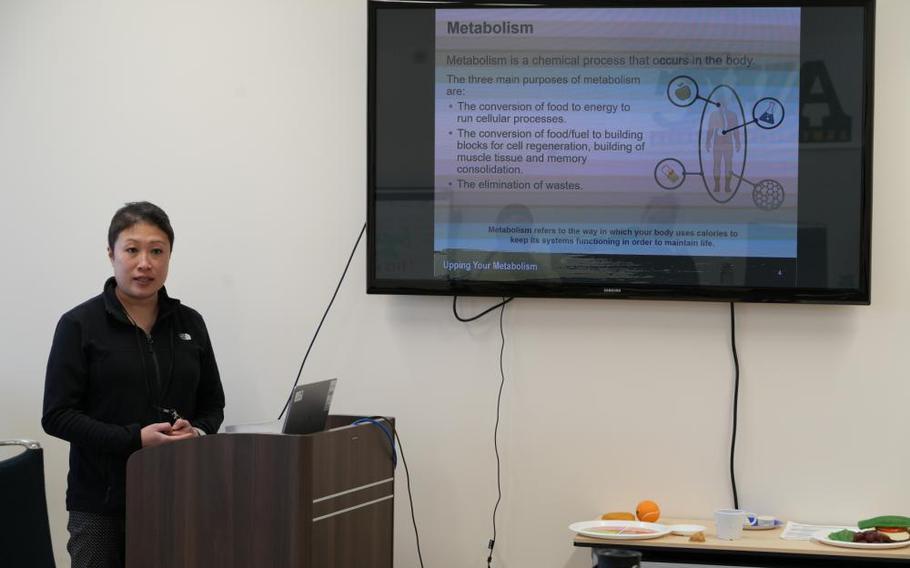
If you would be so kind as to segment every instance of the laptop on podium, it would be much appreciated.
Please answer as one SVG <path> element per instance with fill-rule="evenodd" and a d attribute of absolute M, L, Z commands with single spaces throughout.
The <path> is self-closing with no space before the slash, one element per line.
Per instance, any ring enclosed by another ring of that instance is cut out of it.
<path fill-rule="evenodd" d="M 283 434 L 307 434 L 324 431 L 337 380 L 333 379 L 302 385 L 295 387 L 291 395 L 288 409 L 282 429 Z"/>

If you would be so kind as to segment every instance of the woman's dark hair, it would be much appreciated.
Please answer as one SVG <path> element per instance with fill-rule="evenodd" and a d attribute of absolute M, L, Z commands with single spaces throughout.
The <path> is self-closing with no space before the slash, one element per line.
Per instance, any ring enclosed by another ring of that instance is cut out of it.
<path fill-rule="evenodd" d="M 108 245 L 113 250 L 117 238 L 122 231 L 138 223 L 143 222 L 155 225 L 167 235 L 171 249 L 173 249 L 174 233 L 168 215 L 159 207 L 149 202 L 144 201 L 127 203 L 116 212 L 111 221 L 108 233 Z"/>

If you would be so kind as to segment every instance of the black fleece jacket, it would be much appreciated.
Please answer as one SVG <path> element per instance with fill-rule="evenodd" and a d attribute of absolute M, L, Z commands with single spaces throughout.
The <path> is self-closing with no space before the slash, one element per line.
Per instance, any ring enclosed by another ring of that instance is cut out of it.
<path fill-rule="evenodd" d="M 130 454 L 141 448 L 140 429 L 152 423 L 173 420 L 160 409 L 172 409 L 207 434 L 216 433 L 223 419 L 224 394 L 207 329 L 200 314 L 168 296 L 163 287 L 159 293 L 159 314 L 150 335 L 131 323 L 115 294 L 116 281 L 112 278 L 106 282 L 103 293 L 74 308 L 62 316 L 57 326 L 47 366 L 42 424 L 47 433 L 70 442 L 70 464 L 66 502 L 68 510 L 122 517 L 125 513 L 126 462 Z"/>

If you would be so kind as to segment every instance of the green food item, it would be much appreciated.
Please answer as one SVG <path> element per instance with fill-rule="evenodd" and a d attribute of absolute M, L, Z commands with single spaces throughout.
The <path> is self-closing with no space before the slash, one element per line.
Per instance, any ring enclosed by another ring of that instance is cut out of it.
<path fill-rule="evenodd" d="M 910 527 L 910 517 L 891 515 L 881 516 L 863 520 L 858 523 L 858 528 L 865 529 L 878 527 L 891 528 L 899 528 Z"/>
<path fill-rule="evenodd" d="M 828 535 L 828 538 L 835 541 L 852 542 L 854 537 L 854 532 L 845 528 L 844 530 L 833 532 Z"/>

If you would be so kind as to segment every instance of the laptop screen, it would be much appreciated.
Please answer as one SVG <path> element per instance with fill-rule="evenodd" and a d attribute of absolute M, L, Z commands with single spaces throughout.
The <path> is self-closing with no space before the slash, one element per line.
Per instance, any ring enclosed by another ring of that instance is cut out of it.
<path fill-rule="evenodd" d="M 331 379 L 323 381 L 297 386 L 292 393 L 289 407 L 282 430 L 283 434 L 308 434 L 324 430 L 337 379 Z"/>

